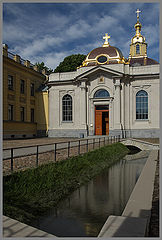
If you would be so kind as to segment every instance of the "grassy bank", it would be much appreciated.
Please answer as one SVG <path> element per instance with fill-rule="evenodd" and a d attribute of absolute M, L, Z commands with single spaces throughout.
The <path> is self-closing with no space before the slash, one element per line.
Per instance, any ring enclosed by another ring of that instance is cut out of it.
<path fill-rule="evenodd" d="M 128 153 L 128 149 L 124 145 L 120 143 L 114 143 L 116 144 L 109 145 L 85 154 L 84 155 L 70 158 L 64 161 L 43 165 L 37 168 L 15 173 L 9 176 L 4 176 L 4 205 L 4 214 L 11 217 L 23 222 L 28 223 L 33 219 L 39 215 L 40 215 L 49 208 L 58 204 L 58 202 L 69 194 L 81 185 L 87 182 L 104 169 L 109 167 L 122 158 Z"/>

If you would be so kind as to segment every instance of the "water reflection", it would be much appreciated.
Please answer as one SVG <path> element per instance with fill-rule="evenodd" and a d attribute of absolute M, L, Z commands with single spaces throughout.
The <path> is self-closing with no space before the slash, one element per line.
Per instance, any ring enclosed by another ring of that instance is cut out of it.
<path fill-rule="evenodd" d="M 103 171 L 100 175 L 97 176 L 91 181 L 88 184 L 81 187 L 71 194 L 70 197 L 60 203 L 57 209 L 53 208 L 44 216 L 39 218 L 37 222 L 33 225 L 39 228 L 56 236 L 61 237 L 83 237 L 87 236 L 92 237 L 96 237 L 107 219 L 109 215 L 121 215 L 137 180 L 147 159 L 145 154 L 145 158 L 138 159 L 134 160 L 122 160 L 115 165 L 108 169 Z"/>

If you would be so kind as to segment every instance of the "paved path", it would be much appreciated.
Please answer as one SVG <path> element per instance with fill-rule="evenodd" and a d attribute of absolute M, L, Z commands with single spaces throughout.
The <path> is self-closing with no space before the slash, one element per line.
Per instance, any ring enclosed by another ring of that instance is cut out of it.
<path fill-rule="evenodd" d="M 55 238 L 57 237 L 53 235 L 45 232 L 41 230 L 35 228 L 27 225 L 16 220 L 10 218 L 6 216 L 3 216 L 3 237 L 37 237 L 50 237 Z"/>
<path fill-rule="evenodd" d="M 84 145 L 87 143 L 87 139 L 88 139 L 89 144 L 92 143 L 93 143 L 93 137 L 92 139 L 88 138 L 77 139 L 71 138 L 38 138 L 40 139 L 35 139 L 17 140 L 13 140 L 8 141 L 6 139 L 3 144 L 3 159 L 7 159 L 11 158 L 11 148 L 15 148 L 13 151 L 13 156 L 16 157 L 28 156 L 29 155 L 36 154 L 37 152 L 37 145 L 39 145 L 38 149 L 39 153 L 49 152 L 50 151 L 54 151 L 55 147 L 55 144 L 57 144 L 56 148 L 59 149 L 63 149 L 68 148 L 68 142 L 70 142 L 70 147 L 78 146 L 80 140 L 80 145 Z M 96 140 L 94 141 L 97 142 L 99 141 L 99 138 L 103 138 L 103 136 L 95 136 Z"/>

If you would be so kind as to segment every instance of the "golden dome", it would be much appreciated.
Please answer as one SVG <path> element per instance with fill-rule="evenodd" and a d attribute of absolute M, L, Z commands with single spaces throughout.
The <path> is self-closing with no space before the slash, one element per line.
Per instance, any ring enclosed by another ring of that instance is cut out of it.
<path fill-rule="evenodd" d="M 82 65 L 83 66 L 91 66 L 107 64 L 111 64 L 116 63 L 114 64 L 120 63 L 124 63 L 125 61 L 125 60 L 121 51 L 121 50 L 115 47 L 109 45 L 108 38 L 110 38 L 106 32 L 105 37 L 102 38 L 106 40 L 105 41 L 102 47 L 99 47 L 92 50 L 87 56 Z"/>

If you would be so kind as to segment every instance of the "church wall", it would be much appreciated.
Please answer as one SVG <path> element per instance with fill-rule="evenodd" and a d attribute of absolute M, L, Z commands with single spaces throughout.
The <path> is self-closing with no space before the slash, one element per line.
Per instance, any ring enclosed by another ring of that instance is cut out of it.
<path fill-rule="evenodd" d="M 50 111 L 49 120 L 49 136 L 56 137 L 80 137 L 83 133 L 85 137 L 87 135 L 86 126 L 86 110 L 85 106 L 83 107 L 86 103 L 86 94 L 84 86 L 80 87 L 75 86 L 71 84 L 68 85 L 56 86 L 50 88 L 49 93 L 49 99 L 50 97 L 49 106 L 49 113 Z M 72 109 L 73 113 L 73 118 L 71 122 L 63 122 L 62 119 L 62 99 L 65 94 L 69 94 L 72 98 L 73 105 Z"/>
<path fill-rule="evenodd" d="M 148 79 L 144 80 L 137 80 L 130 82 L 130 87 L 128 83 L 125 87 L 125 93 L 126 91 L 125 100 L 125 128 L 126 130 L 130 129 L 131 131 L 131 137 L 155 137 L 159 136 L 159 97 L 160 99 L 159 92 L 159 79 Z M 148 120 L 137 120 L 136 117 L 136 93 L 141 90 L 145 90 L 148 94 Z"/>

